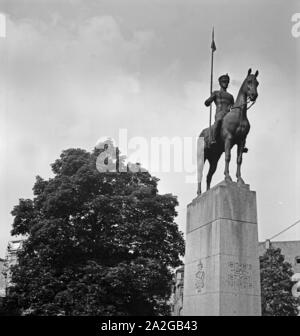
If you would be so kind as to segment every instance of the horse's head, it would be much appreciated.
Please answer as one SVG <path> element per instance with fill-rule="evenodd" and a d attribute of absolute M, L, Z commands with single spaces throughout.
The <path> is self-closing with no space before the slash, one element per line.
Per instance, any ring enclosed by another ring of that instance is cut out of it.
<path fill-rule="evenodd" d="M 248 71 L 248 72 L 247 76 L 243 84 L 243 88 L 245 93 L 246 93 L 247 97 L 249 97 L 250 101 L 254 102 L 257 98 L 258 94 L 257 92 L 257 88 L 259 84 L 258 80 L 257 82 L 257 77 L 259 73 L 258 70 L 254 74 L 250 73 L 252 72 L 251 67 Z"/>

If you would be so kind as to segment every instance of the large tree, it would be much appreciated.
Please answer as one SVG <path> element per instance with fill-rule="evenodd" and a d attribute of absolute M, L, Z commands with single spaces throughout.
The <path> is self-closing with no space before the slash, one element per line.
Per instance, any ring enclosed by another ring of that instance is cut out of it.
<path fill-rule="evenodd" d="M 62 152 L 61 156 L 52 165 L 54 177 L 47 180 L 37 177 L 33 189 L 34 199 L 20 199 L 19 204 L 13 208 L 14 221 L 12 235 L 26 235 L 18 264 L 12 270 L 13 286 L 6 301 L 6 307 L 17 308 L 20 314 L 49 315 L 161 315 L 169 313 L 167 302 L 170 293 L 173 269 L 181 264 L 180 255 L 184 254 L 184 243 L 183 236 L 175 222 L 177 199 L 170 194 L 160 195 L 157 189 L 158 180 L 145 171 L 131 172 L 124 165 L 123 158 L 117 155 L 118 160 L 110 156 L 102 163 L 96 160 L 102 150 L 96 149 L 91 153 L 81 149 L 69 149 Z M 104 172 L 108 161 L 116 163 L 116 172 Z"/>
<path fill-rule="evenodd" d="M 284 261 L 284 257 L 281 253 L 281 248 L 272 248 L 267 249 L 263 256 L 260 257 L 261 290 L 262 298 L 262 315 L 269 316 L 295 316 L 299 313 L 297 307 L 299 304 L 298 300 L 292 296 L 291 290 L 294 283 L 290 280 L 293 273 L 292 267 L 290 263 Z"/>

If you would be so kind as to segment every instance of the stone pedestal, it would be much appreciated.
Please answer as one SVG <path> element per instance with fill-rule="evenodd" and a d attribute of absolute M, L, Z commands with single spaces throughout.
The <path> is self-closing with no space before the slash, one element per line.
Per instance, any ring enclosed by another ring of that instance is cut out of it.
<path fill-rule="evenodd" d="M 188 206 L 187 213 L 186 247 L 184 279 L 183 316 L 197 316 L 207 315 L 228 316 L 250 316 L 261 315 L 261 303 L 257 222 L 256 193 L 249 190 L 249 185 L 238 186 L 236 182 L 231 183 L 221 182 L 213 188 L 194 199 Z"/>

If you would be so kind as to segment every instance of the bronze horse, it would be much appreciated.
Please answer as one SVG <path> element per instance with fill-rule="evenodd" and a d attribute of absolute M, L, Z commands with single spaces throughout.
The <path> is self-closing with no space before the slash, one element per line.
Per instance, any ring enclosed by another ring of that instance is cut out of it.
<path fill-rule="evenodd" d="M 200 134 L 198 141 L 198 153 L 197 157 L 198 175 L 198 188 L 197 195 L 201 194 L 200 166 L 201 168 L 207 159 L 210 165 L 206 180 L 207 182 L 207 190 L 210 189 L 211 179 L 216 170 L 218 162 L 223 152 L 225 152 L 225 181 L 232 181 L 232 180 L 229 174 L 229 164 L 231 157 L 231 150 L 234 145 L 237 145 L 237 170 L 236 175 L 238 184 L 245 184 L 241 176 L 241 170 L 242 158 L 248 133 L 250 129 L 250 124 L 247 118 L 248 102 L 251 101 L 253 105 L 258 97 L 257 88 L 259 84 L 257 80 L 258 72 L 257 70 L 253 75 L 250 68 L 246 78 L 242 84 L 235 102 L 228 113 L 224 116 L 221 128 L 220 133 L 216 139 L 216 143 L 210 145 L 209 134 L 209 128 L 204 129 Z M 200 161 L 202 159 L 199 154 L 199 141 L 200 137 L 204 137 L 204 162 Z"/>

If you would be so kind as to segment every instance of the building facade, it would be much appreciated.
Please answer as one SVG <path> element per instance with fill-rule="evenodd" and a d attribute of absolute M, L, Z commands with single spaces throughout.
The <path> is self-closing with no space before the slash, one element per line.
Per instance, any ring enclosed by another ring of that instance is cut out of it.
<path fill-rule="evenodd" d="M 182 266 L 176 270 L 175 273 L 173 280 L 172 293 L 171 301 L 171 305 L 172 313 L 171 311 L 172 316 L 181 316 L 182 314 L 183 293 L 184 273 L 184 266 Z"/>
<path fill-rule="evenodd" d="M 18 259 L 17 253 L 21 250 L 22 246 L 23 240 L 13 240 L 8 243 L 8 244 L 6 257 L 4 261 L 3 269 L 5 276 L 5 292 L 8 290 L 12 283 L 11 280 L 11 274 L 10 270 L 12 266 L 13 266 L 17 263 Z"/>
<path fill-rule="evenodd" d="M 0 258 L 0 301 L 1 299 L 1 298 L 5 296 L 5 291 L 6 285 L 4 271 L 4 266 L 5 260 Z"/>

